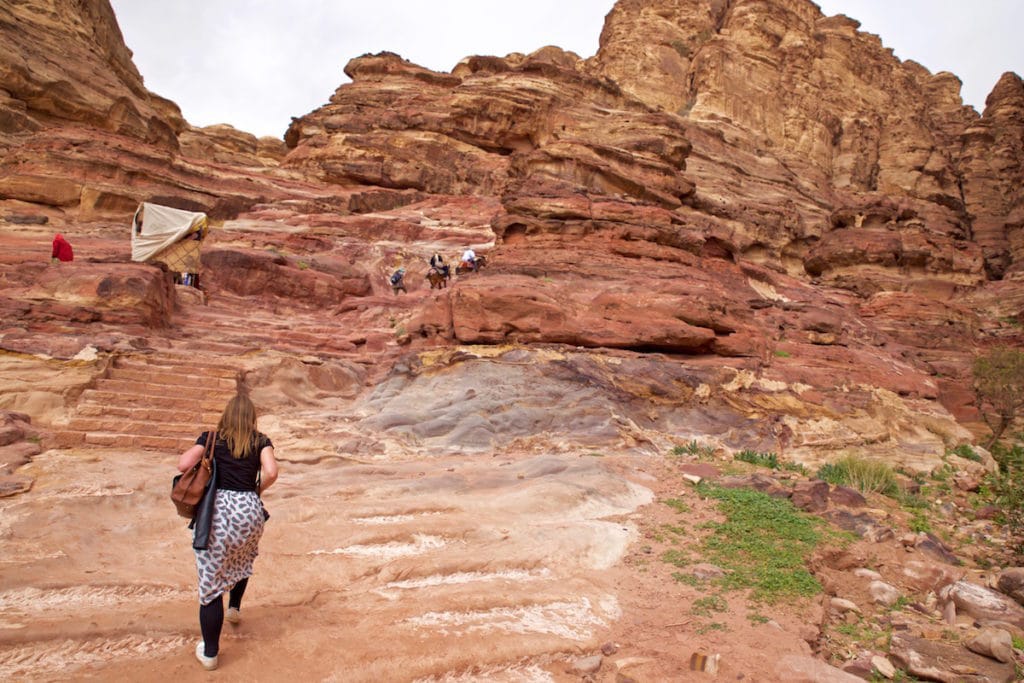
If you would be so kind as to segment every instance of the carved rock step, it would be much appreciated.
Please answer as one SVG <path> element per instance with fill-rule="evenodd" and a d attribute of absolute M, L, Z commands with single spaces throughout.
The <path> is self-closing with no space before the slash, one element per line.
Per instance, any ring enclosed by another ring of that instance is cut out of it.
<path fill-rule="evenodd" d="M 176 354 L 172 355 L 156 356 L 142 356 L 122 357 L 115 360 L 113 374 L 119 377 L 122 370 L 132 372 L 136 371 L 156 373 L 171 373 L 193 377 L 225 379 L 234 379 L 238 371 L 237 367 L 228 364 L 194 360 L 194 357 Z"/>
<path fill-rule="evenodd" d="M 65 429 L 96 433 L 121 433 L 133 435 L 147 435 L 184 437 L 190 434 L 198 435 L 204 422 L 198 421 L 192 422 L 131 421 L 109 417 L 79 417 L 75 416 L 69 422 Z M 219 419 L 219 415 L 208 423 L 213 424 Z"/>
<path fill-rule="evenodd" d="M 171 410 L 180 407 L 220 413 L 233 393 L 204 394 L 202 399 L 193 395 L 187 398 L 175 395 L 173 391 L 161 391 L 162 387 L 153 387 L 149 393 L 130 393 L 118 390 L 102 390 L 90 389 L 83 392 L 81 399 L 83 403 L 90 403 L 105 406 L 138 407 L 157 409 L 161 407 Z M 177 406 L 174 401 L 179 401 Z"/>
<path fill-rule="evenodd" d="M 44 446 L 50 448 L 66 448 L 91 446 L 123 449 L 158 450 L 179 453 L 190 447 L 194 442 L 195 436 L 187 437 L 140 435 L 113 433 L 98 433 L 63 430 L 53 433 L 52 442 L 44 439 Z"/>
<path fill-rule="evenodd" d="M 152 368 L 116 368 L 111 378 L 126 381 L 143 382 L 154 385 L 163 385 L 169 388 L 178 387 L 184 387 L 192 389 L 233 392 L 235 388 L 235 381 L 233 377 L 229 378 L 221 376 L 186 373 L 186 368 L 176 369 L 171 366 L 165 366 L 165 369 Z"/>
<path fill-rule="evenodd" d="M 104 417 L 110 419 L 119 419 L 130 422 L 152 422 L 183 423 L 196 425 L 216 422 L 221 414 L 220 410 L 214 411 L 207 411 L 196 409 L 189 405 L 187 401 L 182 401 L 182 405 L 144 407 L 103 404 L 90 402 L 79 405 L 75 417 Z"/>
<path fill-rule="evenodd" d="M 115 379 L 98 379 L 93 391 L 106 393 L 111 392 L 135 396 L 156 396 L 172 402 L 187 396 L 190 401 L 200 397 L 205 400 L 224 397 L 224 401 L 234 394 L 234 382 L 228 382 L 224 388 L 210 388 L 202 384 L 174 385 L 161 384 L 154 381 Z M 84 397 L 89 390 L 83 393 Z"/>

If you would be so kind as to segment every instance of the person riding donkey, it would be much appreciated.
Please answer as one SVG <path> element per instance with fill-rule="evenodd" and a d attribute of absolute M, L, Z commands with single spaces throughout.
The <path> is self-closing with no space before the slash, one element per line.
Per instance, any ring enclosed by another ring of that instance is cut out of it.
<path fill-rule="evenodd" d="M 473 249 L 470 247 L 463 252 L 462 259 L 463 264 L 466 264 L 465 268 L 472 271 L 476 269 L 476 255 Z"/>
<path fill-rule="evenodd" d="M 400 267 L 390 276 L 389 280 L 394 294 L 397 295 L 399 291 L 409 293 L 404 283 L 405 267 Z"/>
<path fill-rule="evenodd" d="M 435 252 L 430 258 L 429 263 L 431 268 L 446 278 L 450 278 L 450 266 L 445 261 L 443 256 L 439 252 Z"/>

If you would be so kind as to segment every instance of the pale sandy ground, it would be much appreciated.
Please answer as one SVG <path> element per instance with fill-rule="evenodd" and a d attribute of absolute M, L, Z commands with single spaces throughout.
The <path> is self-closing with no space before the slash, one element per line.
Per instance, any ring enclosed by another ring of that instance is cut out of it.
<path fill-rule="evenodd" d="M 284 462 L 281 481 L 265 497 L 272 514 L 238 625 L 225 624 L 218 672 L 202 672 L 191 654 L 198 636 L 195 568 L 189 534 L 167 498 L 175 454 L 104 451 L 48 451 L 21 471 L 36 478 L 32 492 L 0 500 L 0 680 L 172 680 L 544 682 L 579 681 L 570 664 L 612 642 L 616 648 L 590 681 L 615 681 L 619 667 L 638 681 L 701 680 L 709 676 L 687 670 L 693 652 L 723 654 L 719 680 L 774 680 L 773 661 L 781 653 L 810 652 L 799 636 L 811 620 L 807 606 L 778 606 L 772 615 L 779 624 L 752 624 L 743 596 L 728 597 L 730 611 L 714 618 L 725 630 L 698 631 L 711 620 L 691 616 L 690 604 L 700 593 L 670 578 L 674 568 L 659 560 L 647 537 L 663 523 L 690 525 L 696 536 L 713 509 L 685 487 L 664 459 L 639 455 L 463 456 L 396 462 L 331 459 L 312 464 Z M 657 499 L 683 495 L 694 511 L 683 517 Z"/>

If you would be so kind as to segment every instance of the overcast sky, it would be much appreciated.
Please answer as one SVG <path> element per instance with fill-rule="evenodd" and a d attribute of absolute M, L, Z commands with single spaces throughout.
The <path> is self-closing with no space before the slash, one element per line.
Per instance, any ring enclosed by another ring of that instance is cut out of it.
<path fill-rule="evenodd" d="M 326 103 L 337 87 L 348 80 L 342 71 L 348 60 L 365 53 L 392 51 L 415 63 L 437 71 L 450 71 L 464 56 L 528 53 L 551 44 L 589 58 L 596 52 L 603 21 L 615 0 L 264 0 L 111 0 L 127 44 L 149 90 L 177 102 L 188 122 L 199 127 L 223 122 L 258 135 L 283 136 L 292 117 L 303 115 Z M 914 59 L 934 73 L 950 70 L 963 80 L 963 101 L 981 111 L 985 98 L 1005 70 L 1024 75 L 1024 0 L 817 0 L 825 15 L 844 13 L 862 22 L 861 29 L 877 35 L 901 59 Z"/>

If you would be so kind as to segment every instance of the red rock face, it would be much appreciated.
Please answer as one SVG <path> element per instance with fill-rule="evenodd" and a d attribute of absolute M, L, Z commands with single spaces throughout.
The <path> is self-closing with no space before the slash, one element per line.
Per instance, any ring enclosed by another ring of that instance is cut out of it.
<path fill-rule="evenodd" d="M 948 416 L 977 420 L 969 389 L 970 355 L 992 339 L 1020 343 L 1012 322 L 1024 314 L 1019 284 L 1024 252 L 1024 85 L 1013 73 L 1002 78 L 981 117 L 961 105 L 957 78 L 898 60 L 851 18 L 825 17 L 809 0 L 621 0 L 607 18 L 598 55 L 588 61 L 554 47 L 503 57 L 468 57 L 450 73 L 431 72 L 389 52 L 354 59 L 328 105 L 294 120 L 283 141 L 261 140 L 228 126 L 190 127 L 173 104 L 145 90 L 106 1 L 3 6 L 5 49 L 0 55 L 0 212 L 12 226 L 47 220 L 100 260 L 83 267 L 74 306 L 61 308 L 66 289 L 29 288 L 20 274 L 7 282 L 3 306 L 22 323 L 3 343 L 24 345 L 64 317 L 76 320 L 76 332 L 123 323 L 127 336 L 190 315 L 192 334 L 231 328 L 230 341 L 366 366 L 366 385 L 439 350 L 465 346 L 523 350 L 542 369 L 549 362 L 538 349 L 570 349 L 597 359 L 631 357 L 635 374 L 651 381 L 624 388 L 619 379 L 594 380 L 634 423 L 713 433 L 726 444 L 786 451 L 809 462 L 853 446 L 932 457 L 967 434 Z M 192 294 L 176 310 L 160 292 L 165 274 L 123 264 L 123 225 L 140 199 L 207 211 L 218 223 L 203 255 L 209 309 L 197 312 Z M 428 295 L 425 262 L 437 250 L 453 261 L 469 244 L 488 256 L 489 266 Z M 650 379 L 692 366 L 715 368 L 699 381 L 660 384 Z M 395 297 L 384 278 L 401 264 L 411 291 Z M 20 251 L 5 261 L 5 272 L 37 272 Z M 383 425 L 403 422 L 384 406 L 373 439 L 393 438 Z M 37 226 L 23 229 L 25 240 L 49 240 Z M 128 282 L 150 282 L 127 300 Z M 259 313 L 259 331 L 238 317 Z M 48 318 L 38 300 L 60 304 Z M 402 391 L 427 391 L 411 379 Z M 665 412 L 636 406 L 672 404 Z"/>

